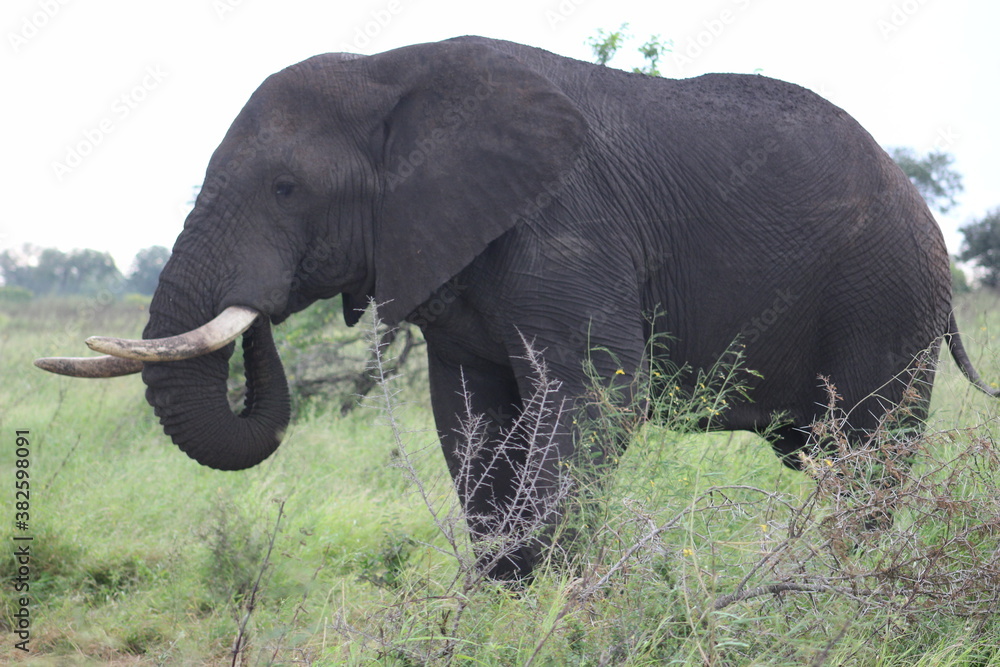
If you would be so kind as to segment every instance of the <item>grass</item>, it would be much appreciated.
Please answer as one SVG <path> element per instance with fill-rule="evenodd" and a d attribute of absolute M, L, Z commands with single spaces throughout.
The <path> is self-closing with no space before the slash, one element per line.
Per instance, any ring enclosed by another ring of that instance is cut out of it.
<path fill-rule="evenodd" d="M 0 443 L 0 480 L 12 487 L 15 430 L 31 430 L 31 654 L 16 651 L 12 634 L 4 631 L 0 660 L 29 660 L 31 664 L 212 665 L 236 664 L 723 665 L 1000 665 L 1000 627 L 996 619 L 1000 582 L 1000 478 L 996 457 L 998 403 L 973 390 L 948 359 L 942 364 L 936 385 L 930 432 L 901 498 L 895 527 L 860 539 L 854 525 L 865 506 L 833 493 L 846 476 L 836 464 L 817 463 L 815 479 L 783 468 L 763 442 L 749 434 L 682 434 L 649 424 L 638 432 L 592 524 L 584 560 L 571 568 L 543 568 L 535 584 L 513 592 L 476 578 L 422 386 L 392 398 L 343 416 L 316 400 L 302 405 L 279 453 L 256 468 L 238 473 L 211 472 L 188 459 L 161 433 L 136 377 L 89 382 L 46 375 L 29 367 L 34 357 L 69 353 L 89 333 L 139 334 L 145 318 L 142 302 L 37 301 L 0 308 Z M 1000 299 L 978 293 L 960 302 L 958 318 L 974 361 L 986 379 L 1000 380 Z M 10 625 L 18 605 L 12 588 L 17 565 L 6 555 L 0 562 L 4 582 L 0 622 Z M 4 521 L 6 544 L 15 531 Z"/>

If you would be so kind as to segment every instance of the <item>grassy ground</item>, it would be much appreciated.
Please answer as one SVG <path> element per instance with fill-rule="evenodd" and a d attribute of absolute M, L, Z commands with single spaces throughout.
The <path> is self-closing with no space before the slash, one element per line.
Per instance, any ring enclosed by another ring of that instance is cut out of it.
<path fill-rule="evenodd" d="M 88 382 L 45 375 L 29 366 L 34 357 L 69 353 L 89 333 L 138 334 L 145 319 L 142 303 L 64 302 L 7 304 L 0 308 L 0 479 L 6 491 L 4 539 L 31 534 L 29 654 L 15 649 L 16 635 L 4 631 L 0 657 L 38 664 L 231 664 L 234 645 L 241 664 L 718 665 L 1000 665 L 1000 626 L 994 616 L 1000 601 L 1000 480 L 998 404 L 970 388 L 949 360 L 942 365 L 934 398 L 931 433 L 911 473 L 896 492 L 903 507 L 893 528 L 859 537 L 858 522 L 871 507 L 837 494 L 841 461 L 815 460 L 812 477 L 783 469 L 763 442 L 747 434 L 683 435 L 648 426 L 638 434 L 588 535 L 585 562 L 570 568 L 544 570 L 533 586 L 516 593 L 478 580 L 468 567 L 468 549 L 453 513 L 454 497 L 431 428 L 425 389 L 404 391 L 389 427 L 384 410 L 362 409 L 345 416 L 304 404 L 277 454 L 253 470 L 230 474 L 204 469 L 175 449 L 157 426 L 137 377 Z M 962 300 L 958 316 L 973 358 L 986 379 L 1000 380 L 1000 301 L 982 293 Z M 14 529 L 15 440 L 18 429 L 30 431 L 30 528 Z M 16 624 L 18 566 L 7 548 L 0 567 L 4 582 L 0 624 Z"/>

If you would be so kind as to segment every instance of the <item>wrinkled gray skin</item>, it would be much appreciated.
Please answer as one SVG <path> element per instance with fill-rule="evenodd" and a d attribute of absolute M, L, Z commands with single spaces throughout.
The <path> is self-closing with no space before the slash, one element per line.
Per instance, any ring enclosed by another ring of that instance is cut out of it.
<path fill-rule="evenodd" d="M 790 466 L 827 399 L 818 377 L 830 377 L 850 412 L 851 426 L 861 434 L 900 401 L 914 357 L 950 334 L 956 356 L 974 380 L 951 317 L 949 262 L 939 229 L 917 191 L 871 137 L 846 113 L 803 88 L 758 76 L 710 75 L 688 80 L 655 79 L 587 64 L 516 44 L 471 37 L 365 56 L 320 55 L 273 75 L 253 94 L 213 156 L 201 191 L 153 297 L 145 339 L 177 334 L 205 323 L 231 304 L 254 307 L 277 323 L 319 299 L 343 294 L 345 321 L 354 324 L 371 297 L 380 303 L 384 321 L 418 323 L 427 340 L 432 404 L 446 460 L 458 476 L 463 377 L 475 413 L 487 414 L 493 434 L 508 429 L 533 386 L 521 336 L 535 344 L 567 399 L 585 393 L 584 360 L 593 349 L 599 375 L 617 380 L 627 401 L 633 372 L 649 366 L 643 352 L 653 333 L 672 337 L 657 353 L 679 367 L 710 368 L 738 338 L 744 345 L 753 402 L 733 402 L 714 426 L 761 432 L 779 413 L 785 420 L 769 441 Z M 194 360 L 146 365 L 147 396 L 169 435 L 192 458 L 219 469 L 255 466 L 276 448 L 289 419 L 289 399 L 282 368 L 265 322 L 244 335 L 249 399 L 242 415 L 231 413 L 226 398 L 228 348 Z M 479 458 L 470 478 L 484 483 L 458 486 L 476 540 L 490 533 L 513 494 L 521 461 Z M 544 461 L 535 490 L 541 506 L 556 486 L 560 462 L 577 453 L 568 411 L 552 456 Z M 482 566 L 497 578 L 526 577 L 543 553 L 543 539 L 495 562 L 482 548 Z M 932 375 L 919 373 L 923 397 L 929 397 Z"/>

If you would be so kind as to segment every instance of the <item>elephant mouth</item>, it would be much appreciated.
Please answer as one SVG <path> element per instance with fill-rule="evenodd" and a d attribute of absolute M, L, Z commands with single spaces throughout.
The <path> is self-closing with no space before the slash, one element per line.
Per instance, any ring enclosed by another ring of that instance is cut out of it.
<path fill-rule="evenodd" d="M 250 328 L 262 313 L 254 309 L 240 306 L 231 306 L 210 322 L 189 332 L 165 338 L 136 340 L 106 337 L 90 337 L 85 342 L 93 351 L 102 352 L 106 356 L 92 357 L 53 357 L 37 359 L 34 363 L 37 367 L 53 373 L 75 377 L 92 378 L 115 377 L 138 373 L 143 370 L 143 362 L 172 362 L 200 357 L 226 346 Z"/>

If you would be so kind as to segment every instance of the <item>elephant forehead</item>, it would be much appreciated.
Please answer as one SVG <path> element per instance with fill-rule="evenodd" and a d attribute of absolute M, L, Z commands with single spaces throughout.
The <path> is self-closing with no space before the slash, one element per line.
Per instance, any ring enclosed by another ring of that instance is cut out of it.
<path fill-rule="evenodd" d="M 239 133 L 231 133 L 219 148 L 213 158 L 209 169 L 216 173 L 223 172 L 228 179 L 237 178 L 241 180 L 279 176 L 283 171 L 289 175 L 317 181 L 316 185 L 323 185 L 339 173 L 347 171 L 357 165 L 359 154 L 335 135 L 321 135 L 305 130 L 291 131 L 289 125 L 276 123 L 256 130 L 249 128 Z"/>
<path fill-rule="evenodd" d="M 261 157 L 277 158 L 290 156 L 293 149 L 302 150 L 336 135 L 317 126 L 323 117 L 309 100 L 302 96 L 295 96 L 283 90 L 277 90 L 265 83 L 250 99 L 235 119 L 217 152 L 217 156 L 227 160 Z"/>

